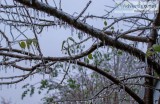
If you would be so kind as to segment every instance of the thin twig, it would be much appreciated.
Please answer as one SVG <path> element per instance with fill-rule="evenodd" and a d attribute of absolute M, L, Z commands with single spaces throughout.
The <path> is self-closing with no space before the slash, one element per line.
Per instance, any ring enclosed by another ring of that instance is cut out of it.
<path fill-rule="evenodd" d="M 83 10 L 77 17 L 75 20 L 77 21 L 83 14 L 87 9 L 88 8 L 92 1 L 89 1 L 86 6 Z"/>

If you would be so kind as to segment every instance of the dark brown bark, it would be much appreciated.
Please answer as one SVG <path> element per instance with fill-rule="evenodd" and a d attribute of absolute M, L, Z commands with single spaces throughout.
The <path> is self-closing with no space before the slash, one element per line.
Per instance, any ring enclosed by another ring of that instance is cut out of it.
<path fill-rule="evenodd" d="M 150 87 L 153 86 L 153 79 L 151 78 L 145 78 L 145 83 L 144 83 L 146 87 L 145 86 L 144 100 L 145 104 L 153 104 L 153 89 L 151 88 Z M 152 68 L 148 67 L 146 70 L 146 74 L 152 75 L 152 70 L 153 72 Z M 149 87 L 147 87 L 148 85 Z"/>
<path fill-rule="evenodd" d="M 160 98 L 159 96 L 158 104 L 160 104 Z"/>
<path fill-rule="evenodd" d="M 153 104 L 153 89 L 150 87 L 153 87 L 153 79 L 151 78 L 147 78 L 146 76 L 145 81 L 145 83 L 144 83 L 146 87 L 145 86 L 144 100 L 145 104 Z M 153 44 L 156 44 L 156 39 L 158 35 L 157 33 L 157 29 L 156 31 L 155 29 L 151 31 L 151 35 L 150 36 L 153 40 L 152 41 L 148 43 L 148 48 L 151 48 Z M 146 70 L 146 74 L 147 74 L 152 76 L 153 74 L 153 68 L 151 67 L 147 67 Z M 153 56 L 152 56 L 153 58 L 155 57 Z"/>
<path fill-rule="evenodd" d="M 145 86 L 150 86 L 145 88 L 144 100 L 145 104 L 153 104 L 153 89 L 148 87 L 153 87 L 153 82 L 154 82 L 152 78 L 147 78 L 146 76 L 145 81 Z M 148 48 L 152 47 L 153 44 L 156 44 L 156 41 L 158 34 L 156 29 L 154 29 L 151 31 L 150 38 L 154 39 L 148 43 Z M 157 14 L 155 19 L 153 23 L 153 26 L 160 26 L 160 10 L 158 14 Z M 153 68 L 152 67 L 148 67 L 147 69 L 146 67 L 146 74 L 151 75 L 153 75 Z M 159 6 L 159 11 L 160 9 L 160 5 Z M 156 58 L 154 56 L 151 57 Z M 160 0 L 159 3 L 160 4 Z"/>
<path fill-rule="evenodd" d="M 153 104 L 153 92 L 154 92 L 152 88 L 150 87 L 153 87 L 154 81 L 152 78 L 147 78 L 146 76 L 145 81 L 145 83 L 144 83 L 146 87 L 145 86 L 144 100 L 145 104 Z M 156 41 L 158 34 L 156 29 L 154 29 L 151 31 L 150 38 L 152 38 L 152 42 L 151 40 L 148 44 L 148 48 L 151 48 L 155 43 L 156 45 Z M 153 24 L 153 26 L 159 26 L 160 24 L 159 20 L 160 22 L 160 13 L 158 13 L 155 20 Z M 148 67 L 147 69 L 146 67 L 146 74 L 147 74 L 152 76 L 153 74 L 153 68 L 152 67 Z M 156 57 L 152 56 L 153 59 Z"/>

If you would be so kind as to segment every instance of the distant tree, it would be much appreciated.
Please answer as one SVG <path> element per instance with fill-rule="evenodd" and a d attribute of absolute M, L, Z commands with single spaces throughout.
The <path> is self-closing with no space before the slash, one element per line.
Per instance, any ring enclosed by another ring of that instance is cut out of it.
<path fill-rule="evenodd" d="M 153 90 L 160 90 L 154 87 L 154 80 L 159 80 L 160 70 L 159 57 L 160 47 L 158 39 L 159 37 L 158 33 L 160 22 L 160 12 L 147 14 L 145 10 L 138 13 L 134 13 L 129 16 L 125 14 L 119 15 L 114 15 L 114 11 L 117 10 L 119 5 L 114 6 L 106 6 L 105 14 L 99 15 L 95 15 L 91 13 L 86 13 L 90 6 L 92 5 L 92 1 L 89 1 L 81 12 L 72 14 L 67 13 L 63 8 L 62 1 L 32 0 L 1 0 L 0 10 L 0 14 L 1 27 L 0 31 L 1 37 L 0 45 L 1 45 L 0 51 L 1 63 L 0 61 L 1 69 L 7 71 L 13 68 L 28 72 L 27 74 L 16 76 L 0 77 L 1 80 L 0 85 L 6 85 L 15 84 L 24 80 L 30 76 L 37 74 L 50 75 L 49 79 L 40 80 L 39 93 L 44 89 L 48 89 L 49 94 L 52 90 L 54 95 L 50 97 L 46 97 L 45 102 L 52 102 L 65 101 L 69 103 L 73 100 L 76 102 L 85 103 L 92 103 L 96 102 L 99 103 L 107 101 L 112 101 L 107 99 L 111 98 L 115 104 L 127 100 L 131 103 L 148 104 L 153 104 Z M 51 56 L 45 56 L 42 45 L 39 39 L 40 38 L 39 34 L 43 34 L 48 29 L 50 31 L 55 29 L 64 31 L 71 30 L 71 34 L 67 39 L 62 42 L 61 52 L 65 55 L 61 57 Z M 27 89 L 22 95 L 23 99 L 30 91 L 30 95 L 34 95 L 35 86 L 27 84 L 22 87 Z M 97 28 L 97 26 L 91 23 L 99 19 L 102 26 Z M 145 89 L 144 94 L 137 92 L 141 89 Z M 62 78 L 61 81 L 56 81 L 51 78 Z M 106 95 L 113 89 L 111 96 Z M 99 90 L 104 88 L 106 93 Z M 99 91 L 95 98 L 94 94 Z M 53 91 L 57 91 L 58 95 Z M 106 5 L 109 4 L 107 0 Z M 115 3 L 115 1 L 109 0 Z M 75 4 L 71 4 L 72 7 Z M 88 43 L 90 46 L 88 49 Z"/>
<path fill-rule="evenodd" d="M 123 103 L 121 104 L 131 103 L 135 103 L 135 101 L 130 97 L 118 86 L 116 86 L 103 76 L 95 72 L 92 72 L 88 73 L 88 72 L 85 68 L 81 67 L 76 67 L 77 71 L 77 73 L 72 74 L 70 73 L 66 79 L 68 81 L 56 87 L 52 87 L 56 85 L 50 81 L 47 81 L 51 83 L 45 88 L 49 90 L 48 92 L 50 92 L 53 90 L 57 89 L 58 91 L 57 93 L 53 93 L 49 94 L 52 95 L 45 98 L 44 99 L 45 102 L 56 102 L 54 101 L 61 102 L 68 102 L 68 104 L 72 103 L 76 103 L 77 100 L 83 104 L 84 103 L 88 102 L 92 102 L 96 104 L 105 104 L 107 103 L 112 104 L 116 104 Z M 98 62 L 100 64 L 97 66 L 101 67 L 107 72 L 114 76 L 118 77 L 122 82 L 131 87 L 132 90 L 136 92 L 139 96 L 142 96 L 141 92 L 143 89 L 143 82 L 144 82 L 141 77 L 144 77 L 141 75 L 145 72 L 140 69 L 142 63 L 138 63 L 134 57 L 132 56 L 128 56 L 127 54 L 119 52 L 115 53 L 117 50 L 111 52 L 107 54 L 103 54 L 99 57 L 98 61 L 104 61 L 101 63 Z M 93 53 L 93 58 L 95 55 L 97 53 Z M 127 60 L 127 64 L 121 64 L 126 62 Z M 97 61 L 93 60 L 97 58 L 95 58 L 92 60 L 95 62 Z M 60 96 L 57 98 L 56 94 Z M 110 62 L 114 62 L 115 63 L 110 63 Z M 126 61 L 123 59 L 127 59 Z M 142 72 L 139 71 L 141 70 Z M 123 77 L 126 76 L 125 78 Z"/>

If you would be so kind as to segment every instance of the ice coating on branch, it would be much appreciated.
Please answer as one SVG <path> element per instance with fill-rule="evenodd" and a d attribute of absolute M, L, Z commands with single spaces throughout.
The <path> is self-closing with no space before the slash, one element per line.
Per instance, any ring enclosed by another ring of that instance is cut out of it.
<path fill-rule="evenodd" d="M 7 73 L 7 68 L 5 64 L 5 73 Z"/>
<path fill-rule="evenodd" d="M 71 34 L 73 37 L 74 33 L 74 27 L 71 26 Z"/>
<path fill-rule="evenodd" d="M 12 66 L 13 74 L 15 72 L 15 68 L 13 67 Z"/>
<path fill-rule="evenodd" d="M 2 85 L 0 85 L 0 89 L 2 92 Z"/>
<path fill-rule="evenodd" d="M 45 79 L 45 73 L 41 73 L 43 74 L 43 79 Z"/>
<path fill-rule="evenodd" d="M 17 84 L 15 84 L 15 89 L 17 89 Z"/>

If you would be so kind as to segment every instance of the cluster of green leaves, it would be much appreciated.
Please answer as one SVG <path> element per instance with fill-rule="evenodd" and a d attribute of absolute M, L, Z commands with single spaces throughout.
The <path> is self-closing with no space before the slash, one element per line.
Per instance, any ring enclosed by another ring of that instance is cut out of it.
<path fill-rule="evenodd" d="M 80 87 L 80 85 L 75 82 L 77 81 L 71 78 L 70 78 L 66 81 L 68 82 L 68 86 L 72 89 L 75 89 Z"/>
<path fill-rule="evenodd" d="M 41 80 L 41 84 L 40 82 L 41 86 L 38 88 L 42 89 L 47 88 L 49 84 L 48 81 L 49 80 Z"/>
<path fill-rule="evenodd" d="M 33 95 L 35 91 L 35 87 L 31 85 L 29 87 L 29 84 L 24 84 L 26 85 L 22 86 L 22 88 L 27 88 L 22 94 L 21 98 L 22 100 L 25 96 L 26 98 L 27 93 L 28 95 L 28 92 L 31 97 Z"/>
<path fill-rule="evenodd" d="M 120 50 L 118 50 L 117 55 L 120 56 L 124 53 Z"/>
<path fill-rule="evenodd" d="M 24 99 L 24 97 L 27 97 L 25 96 L 29 94 L 30 96 L 30 97 L 34 94 L 35 90 L 36 90 L 34 86 L 27 83 L 28 84 L 23 85 L 22 88 L 23 89 L 24 89 L 26 90 L 22 93 L 21 98 L 22 99 Z M 41 86 L 37 89 L 39 89 L 38 93 L 41 94 L 41 91 L 47 88 L 48 88 L 49 84 L 48 80 L 41 80 L 40 85 Z"/>
<path fill-rule="evenodd" d="M 115 29 L 114 26 L 111 26 L 109 29 L 110 29 L 113 33 Z M 106 20 L 104 21 L 104 25 L 106 28 L 108 24 Z M 123 29 L 118 29 L 117 32 L 121 31 L 122 33 Z"/>
<path fill-rule="evenodd" d="M 28 39 L 24 41 L 20 41 L 19 44 L 19 46 L 23 49 L 25 49 L 27 47 L 29 50 L 32 44 L 36 47 L 37 47 L 38 43 L 36 39 Z"/>
<path fill-rule="evenodd" d="M 93 55 L 94 63 L 97 67 L 98 66 L 100 65 L 103 60 L 104 62 L 104 59 L 101 52 L 97 50 L 98 51 L 95 51 Z"/>
<path fill-rule="evenodd" d="M 90 53 L 90 55 L 89 53 L 87 57 L 84 57 L 84 62 L 87 64 L 89 64 L 91 59 L 92 61 L 93 59 L 92 53 Z"/>
<path fill-rule="evenodd" d="M 82 52 L 85 47 L 85 45 L 83 45 L 83 46 L 75 41 L 72 37 L 68 37 L 66 41 L 65 39 L 62 43 L 62 47 L 61 48 L 62 52 L 64 52 L 64 54 L 68 54 L 70 57 L 73 53 L 74 54 L 81 52 Z"/>
<path fill-rule="evenodd" d="M 71 37 L 68 37 L 66 41 L 65 39 L 62 43 L 62 45 L 61 50 L 65 50 L 65 54 L 69 54 L 70 55 L 76 51 L 71 47 L 71 45 L 69 44 L 73 43 L 71 44 L 76 44 L 75 40 Z"/>
<path fill-rule="evenodd" d="M 160 54 L 160 45 L 155 44 L 147 50 L 146 55 L 147 57 L 158 54 L 159 52 Z"/>
<path fill-rule="evenodd" d="M 106 28 L 108 24 L 106 20 L 104 21 L 104 25 Z M 113 33 L 114 30 L 114 27 L 112 27 L 114 26 L 110 27 L 110 29 Z"/>
<path fill-rule="evenodd" d="M 54 98 L 52 97 L 44 97 L 43 99 L 45 103 L 43 104 L 56 104 L 58 103 L 54 102 Z"/>
<path fill-rule="evenodd" d="M 152 57 L 152 56 L 155 56 L 154 58 L 157 58 L 157 59 L 155 59 L 156 60 L 158 59 L 159 60 L 160 59 L 159 53 L 160 53 L 160 45 L 157 44 L 154 44 L 152 47 L 148 48 L 147 52 L 146 52 L 146 57 Z M 158 73 L 154 72 L 155 73 L 154 76 L 159 77 L 160 76 Z M 157 57 L 156 56 L 157 56 Z"/>

